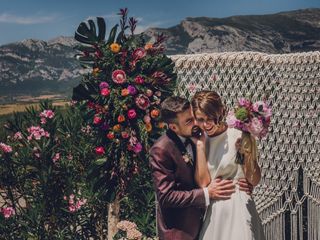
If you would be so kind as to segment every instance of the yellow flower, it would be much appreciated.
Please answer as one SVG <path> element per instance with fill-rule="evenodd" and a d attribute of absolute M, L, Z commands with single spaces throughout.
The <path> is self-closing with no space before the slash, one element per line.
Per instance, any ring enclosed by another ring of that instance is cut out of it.
<path fill-rule="evenodd" d="M 110 46 L 111 51 L 114 53 L 118 53 L 120 50 L 120 45 L 116 43 L 112 43 Z"/>
<path fill-rule="evenodd" d="M 152 124 L 150 123 L 146 123 L 145 128 L 146 126 L 146 131 L 149 132 L 152 130 Z"/>
<path fill-rule="evenodd" d="M 96 76 L 97 76 L 98 72 L 99 74 L 100 69 L 98 68 L 94 68 L 92 72 L 93 75 Z"/>
<path fill-rule="evenodd" d="M 119 115 L 118 118 L 118 122 L 120 123 L 125 121 L 125 117 L 123 115 Z"/>

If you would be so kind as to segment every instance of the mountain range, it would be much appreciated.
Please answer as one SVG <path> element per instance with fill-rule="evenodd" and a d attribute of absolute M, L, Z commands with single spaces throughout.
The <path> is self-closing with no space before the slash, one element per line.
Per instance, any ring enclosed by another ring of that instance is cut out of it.
<path fill-rule="evenodd" d="M 210 18 L 206 17 L 186 18 L 177 25 L 169 28 L 148 28 L 144 33 L 151 37 L 158 33 L 163 33 L 167 37 L 166 44 L 167 54 L 187 54 L 209 52 L 244 51 L 256 51 L 268 53 L 287 53 L 320 50 L 320 9 L 305 9 L 266 15 L 235 16 L 224 18 Z M 24 94 L 33 95 L 55 93 L 70 94 L 72 89 L 79 81 L 83 72 L 79 64 L 74 58 L 76 51 L 72 48 L 78 43 L 71 37 L 58 37 L 48 41 L 30 39 L 0 46 L 0 102 L 14 100 L 13 96 Z"/>

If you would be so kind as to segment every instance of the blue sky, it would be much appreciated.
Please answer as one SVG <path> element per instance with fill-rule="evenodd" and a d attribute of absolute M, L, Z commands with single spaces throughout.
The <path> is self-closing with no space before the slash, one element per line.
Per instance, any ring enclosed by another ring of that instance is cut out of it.
<path fill-rule="evenodd" d="M 320 8 L 320 0 L 156 0 L 83 0 L 0 0 L 0 45 L 25 39 L 30 38 L 46 40 L 54 38 L 58 36 L 73 36 L 75 30 L 80 22 L 90 17 L 102 16 L 106 19 L 108 28 L 112 26 L 118 21 L 117 13 L 119 8 L 128 7 L 129 11 L 129 16 L 137 17 L 139 21 L 139 31 L 149 27 L 167 27 L 174 26 L 187 17 L 198 17 L 202 16 L 211 17 L 226 17 L 234 15 L 240 15 L 267 14 L 306 8 Z"/>

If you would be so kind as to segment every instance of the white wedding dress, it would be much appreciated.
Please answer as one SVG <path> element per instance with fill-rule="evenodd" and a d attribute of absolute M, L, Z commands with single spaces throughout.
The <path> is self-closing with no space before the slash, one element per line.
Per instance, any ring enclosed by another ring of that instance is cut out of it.
<path fill-rule="evenodd" d="M 236 185 L 236 191 L 229 200 L 223 200 L 211 201 L 211 202 L 207 209 L 203 225 L 201 230 L 199 239 L 206 240 L 264 240 L 265 238 L 259 216 L 257 212 L 255 204 L 251 197 L 246 193 L 238 189 L 238 185 Z M 235 163 L 236 155 L 236 150 L 235 143 L 237 139 L 241 137 L 241 131 L 229 127 L 225 132 L 217 136 L 208 138 L 207 141 L 209 148 L 207 153 L 208 165 L 211 177 L 213 179 L 220 177 L 224 179 L 232 179 L 236 182 L 240 178 L 244 178 L 244 174 L 241 165 Z"/>

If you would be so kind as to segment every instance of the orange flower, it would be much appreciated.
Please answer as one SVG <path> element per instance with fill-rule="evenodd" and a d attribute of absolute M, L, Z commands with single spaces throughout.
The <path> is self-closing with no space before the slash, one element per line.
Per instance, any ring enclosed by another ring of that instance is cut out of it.
<path fill-rule="evenodd" d="M 150 123 L 146 123 L 145 125 L 147 133 L 148 131 L 149 133 L 152 129 L 152 124 Z"/>
<path fill-rule="evenodd" d="M 93 75 L 96 76 L 97 76 L 98 72 L 99 74 L 100 69 L 97 67 L 98 68 L 94 68 L 92 72 Z"/>
<path fill-rule="evenodd" d="M 114 53 L 118 53 L 120 50 L 120 45 L 116 43 L 112 43 L 110 46 L 111 51 Z"/>
<path fill-rule="evenodd" d="M 114 133 L 113 132 L 109 132 L 107 135 L 107 138 L 111 140 L 112 139 L 114 138 Z"/>
<path fill-rule="evenodd" d="M 144 48 L 146 49 L 144 50 L 148 50 L 153 48 L 153 44 L 151 43 L 147 43 Z"/>
<path fill-rule="evenodd" d="M 126 87 L 125 89 L 122 89 L 121 94 L 123 96 L 125 96 L 129 95 L 129 91 Z"/>
<path fill-rule="evenodd" d="M 125 121 L 125 119 L 124 115 L 119 115 L 118 118 L 118 122 L 120 123 Z"/>
<path fill-rule="evenodd" d="M 153 109 L 155 110 L 152 110 L 150 115 L 151 115 L 152 118 L 156 118 L 159 117 L 160 113 L 161 112 L 157 109 Z"/>
<path fill-rule="evenodd" d="M 115 132 L 119 132 L 121 129 L 121 128 L 120 124 L 118 124 L 114 126 L 113 129 Z"/>

